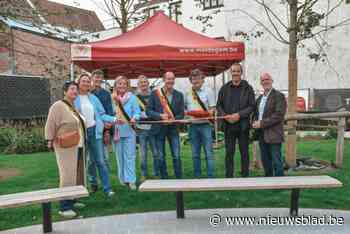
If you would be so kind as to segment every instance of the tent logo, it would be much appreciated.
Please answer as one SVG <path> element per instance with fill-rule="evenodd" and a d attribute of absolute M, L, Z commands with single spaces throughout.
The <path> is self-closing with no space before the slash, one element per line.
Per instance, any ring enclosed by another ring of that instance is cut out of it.
<path fill-rule="evenodd" d="M 180 53 L 213 53 L 217 54 L 222 53 L 234 53 L 238 52 L 238 48 L 229 47 L 227 48 L 185 48 L 179 49 Z"/>
<path fill-rule="evenodd" d="M 71 55 L 72 59 L 77 59 L 90 60 L 91 58 L 91 45 L 77 44 L 73 44 L 71 47 Z"/>

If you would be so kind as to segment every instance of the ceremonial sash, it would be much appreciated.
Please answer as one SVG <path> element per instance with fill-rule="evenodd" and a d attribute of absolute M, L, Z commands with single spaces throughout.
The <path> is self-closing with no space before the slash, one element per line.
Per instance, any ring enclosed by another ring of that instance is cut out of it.
<path fill-rule="evenodd" d="M 131 119 L 126 112 L 122 104 L 119 100 L 116 100 L 116 113 L 118 117 L 119 118 L 125 122 L 129 123 Z M 134 125 L 130 124 L 129 124 L 131 128 L 135 131 L 136 131 L 136 129 Z"/>
<path fill-rule="evenodd" d="M 192 88 L 192 95 L 193 101 L 197 103 L 200 108 L 204 111 L 209 113 L 209 112 L 205 105 L 200 98 L 197 92 Z M 213 119 L 209 119 L 210 122 L 214 124 L 215 121 Z"/>
<path fill-rule="evenodd" d="M 143 100 L 137 95 L 136 94 L 137 101 L 140 107 L 142 112 L 145 112 L 146 111 L 146 107 L 147 103 Z"/>
<path fill-rule="evenodd" d="M 173 119 L 175 119 L 175 117 L 174 113 L 172 109 L 169 101 L 165 94 L 164 90 L 161 88 L 157 90 L 156 89 L 156 93 L 159 99 L 163 109 L 164 113 L 165 113 Z"/>

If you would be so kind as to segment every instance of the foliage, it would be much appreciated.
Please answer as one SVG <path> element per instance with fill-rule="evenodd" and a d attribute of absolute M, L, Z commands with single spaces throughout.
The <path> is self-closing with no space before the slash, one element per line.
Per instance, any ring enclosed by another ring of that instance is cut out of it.
<path fill-rule="evenodd" d="M 3 152 L 7 154 L 12 154 L 14 153 L 19 154 L 23 154 L 47 151 L 46 142 L 44 136 L 44 132 L 43 128 L 33 128 L 24 130 L 12 128 L 2 128 L 0 131 L 0 152 Z"/>

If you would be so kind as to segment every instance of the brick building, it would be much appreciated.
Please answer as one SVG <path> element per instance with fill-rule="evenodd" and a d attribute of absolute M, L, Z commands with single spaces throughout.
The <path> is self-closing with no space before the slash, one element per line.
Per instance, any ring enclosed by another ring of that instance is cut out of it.
<path fill-rule="evenodd" d="M 10 74 L 25 75 L 42 76 L 49 79 L 51 88 L 51 100 L 52 102 L 62 97 L 62 93 L 61 88 L 65 80 L 69 79 L 70 71 L 70 44 L 80 40 L 79 35 L 85 33 L 103 31 L 104 27 L 94 12 L 45 0 L 14 0 L 1 7 L 0 22 L 0 74 Z M 1 17 L 5 14 L 7 9 L 8 17 Z M 17 14 L 13 17 L 13 12 Z"/>

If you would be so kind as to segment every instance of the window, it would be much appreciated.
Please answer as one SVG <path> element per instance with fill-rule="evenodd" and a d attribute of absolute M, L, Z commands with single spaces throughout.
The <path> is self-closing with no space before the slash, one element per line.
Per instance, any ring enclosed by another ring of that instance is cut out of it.
<path fill-rule="evenodd" d="M 202 0 L 202 2 L 204 10 L 218 8 L 223 6 L 224 4 L 224 0 Z"/>
<path fill-rule="evenodd" d="M 181 9 L 181 4 L 182 2 L 180 1 L 178 2 L 174 2 L 169 4 L 169 17 L 173 20 L 180 24 L 182 23 L 182 21 L 181 14 L 182 16 Z"/>

